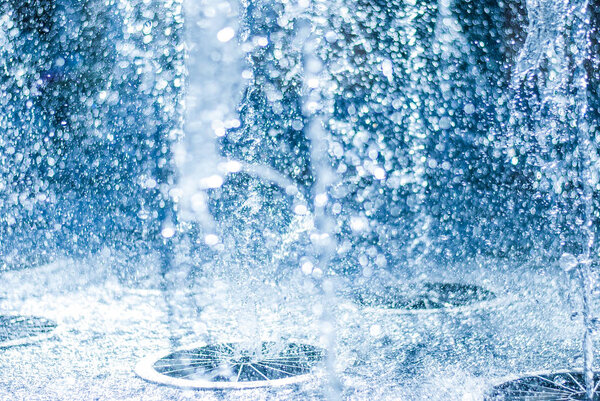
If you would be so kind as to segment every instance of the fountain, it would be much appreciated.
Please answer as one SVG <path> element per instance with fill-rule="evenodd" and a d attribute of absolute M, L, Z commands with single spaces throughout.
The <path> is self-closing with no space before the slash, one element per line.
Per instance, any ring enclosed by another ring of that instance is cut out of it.
<path fill-rule="evenodd" d="M 0 282 L 0 383 L 0 399 L 30 399 L 35 394 L 52 399 L 357 399 L 449 400 L 596 399 L 598 383 L 595 343 L 598 310 L 596 226 L 598 82 L 596 58 L 599 17 L 591 0 L 470 1 L 466 0 L 8 0 L 0 5 Z"/>
<path fill-rule="evenodd" d="M 185 388 L 208 389 L 236 389 L 290 385 L 310 379 L 310 374 L 313 367 L 321 362 L 324 355 L 324 350 L 309 345 L 289 343 L 282 348 L 280 344 L 272 343 L 260 343 L 249 348 L 234 344 L 207 345 L 196 348 L 180 350 L 170 353 L 152 356 L 140 362 L 136 369 L 138 374 L 150 381 Z"/>
<path fill-rule="evenodd" d="M 537 153 L 539 166 L 557 195 L 554 201 L 559 211 L 554 217 L 560 227 L 559 235 L 564 235 L 568 229 L 574 237 L 563 241 L 561 245 L 574 252 L 577 257 L 566 251 L 561 258 L 561 263 L 566 271 L 577 270 L 582 296 L 581 316 L 583 320 L 583 373 L 575 375 L 571 372 L 555 373 L 548 375 L 537 375 L 499 386 L 496 390 L 496 397 L 514 399 L 538 393 L 554 397 L 575 397 L 588 400 L 595 399 L 594 351 L 593 336 L 594 330 L 593 293 L 596 283 L 594 270 L 596 255 L 594 216 L 595 205 L 593 197 L 596 179 L 592 178 L 597 156 L 590 133 L 588 91 L 589 82 L 586 65 L 590 52 L 590 21 L 588 15 L 589 1 L 561 2 L 549 2 L 533 0 L 527 2 L 529 25 L 527 38 L 517 60 L 512 87 L 518 91 L 521 85 L 539 89 L 534 110 L 536 114 L 527 116 L 528 124 L 520 130 L 529 134 L 534 145 L 528 148 Z M 564 202 L 566 192 L 574 201 Z M 563 182 L 568 175 L 570 183 Z M 515 111 L 516 116 L 524 118 Z M 558 150 L 561 145 L 566 149 Z"/>
<path fill-rule="evenodd" d="M 12 316 L 4 315 L 0 317 L 0 348 L 8 347 L 25 344 L 41 340 L 54 334 L 53 332 L 56 327 L 56 323 L 52 321 L 42 318 L 30 316 Z"/>

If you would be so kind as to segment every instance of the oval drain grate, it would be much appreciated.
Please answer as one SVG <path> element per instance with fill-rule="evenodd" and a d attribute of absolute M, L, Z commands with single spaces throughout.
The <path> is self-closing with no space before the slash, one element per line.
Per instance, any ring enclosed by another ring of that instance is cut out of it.
<path fill-rule="evenodd" d="M 384 286 L 372 289 L 358 290 L 354 294 L 355 301 L 362 306 L 392 309 L 415 310 L 438 309 L 448 309 L 457 308 L 495 299 L 496 297 L 494 293 L 476 285 L 455 283 L 426 283 L 412 287 L 388 286 Z"/>
<path fill-rule="evenodd" d="M 6 347 L 24 344 L 36 341 L 48 337 L 57 326 L 55 322 L 44 318 L 32 316 L 20 316 L 0 315 L 0 347 Z"/>
<path fill-rule="evenodd" d="M 308 344 L 263 342 L 253 347 L 232 343 L 215 344 L 179 350 L 152 357 L 141 361 L 136 368 L 138 375 L 147 380 L 158 383 L 180 387 L 212 389 L 243 388 L 284 385 L 301 382 L 310 378 L 310 372 L 324 359 L 324 350 Z"/>
<path fill-rule="evenodd" d="M 566 401 L 585 400 L 584 380 L 581 372 L 560 372 L 558 373 L 549 373 L 529 376 L 506 382 L 495 387 L 485 399 L 487 401 L 534 401 L 538 400 L 553 401 Z M 600 393 L 598 393 L 598 382 L 600 375 L 596 375 L 595 380 L 597 384 L 594 399 L 596 401 L 600 400 Z"/>

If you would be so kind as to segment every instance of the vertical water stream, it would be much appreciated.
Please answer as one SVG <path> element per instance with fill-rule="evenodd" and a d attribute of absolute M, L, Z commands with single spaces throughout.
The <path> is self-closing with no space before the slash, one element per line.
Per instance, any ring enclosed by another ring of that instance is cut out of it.
<path fill-rule="evenodd" d="M 529 22 L 527 39 L 517 59 L 513 80 L 513 90 L 527 86 L 538 89 L 532 104 L 520 121 L 528 121 L 527 129 L 536 155 L 538 166 L 551 184 L 552 198 L 558 205 L 559 232 L 576 254 L 583 303 L 581 313 L 583 320 L 582 344 L 586 400 L 592 400 L 594 395 L 594 359 L 592 294 L 595 286 L 593 272 L 595 248 L 594 209 L 593 197 L 595 182 L 593 170 L 597 157 L 591 133 L 588 112 L 589 77 L 586 68 L 586 63 L 590 56 L 590 25 L 588 0 L 527 0 L 527 9 Z M 574 232 L 565 235 L 565 230 Z M 514 113 L 515 121 L 520 117 Z M 519 127 L 521 133 L 525 128 Z"/>
<path fill-rule="evenodd" d="M 593 159 L 595 153 L 590 135 L 588 120 L 588 101 L 587 97 L 588 85 L 588 79 L 585 64 L 589 57 L 590 40 L 589 36 L 590 24 L 588 13 L 588 0 L 574 1 L 571 6 L 573 15 L 572 40 L 574 47 L 573 73 L 576 114 L 576 125 L 579 156 L 579 173 L 582 190 L 582 200 L 584 207 L 584 217 L 581 228 L 584 235 L 584 245 L 583 254 L 580 261 L 582 276 L 584 332 L 583 339 L 584 370 L 586 393 L 586 398 L 591 401 L 594 396 L 594 379 L 593 364 L 594 360 L 593 329 L 593 322 L 591 313 L 592 292 L 594 284 L 592 276 L 592 268 L 595 239 L 593 215 L 593 195 L 594 181 L 592 177 Z"/>
<path fill-rule="evenodd" d="M 325 119 L 332 108 L 331 99 L 327 96 L 329 84 L 323 64 L 318 54 L 319 47 L 323 45 L 327 27 L 327 15 L 329 4 L 322 0 L 313 0 L 307 7 L 307 17 L 305 29 L 309 30 L 303 51 L 304 90 L 303 111 L 306 121 L 305 131 L 310 143 L 310 163 L 314 181 L 312 190 L 314 217 L 314 229 L 311 235 L 311 241 L 314 247 L 317 266 L 322 276 L 320 284 L 322 296 L 321 326 L 327 349 L 327 358 L 326 365 L 329 382 L 327 394 L 329 400 L 338 400 L 340 396 L 340 385 L 335 370 L 335 321 L 333 308 L 334 284 L 327 276 L 330 262 L 336 251 L 335 229 L 336 225 L 328 212 L 330 199 L 329 190 L 334 181 L 335 174 L 331 166 L 328 148 L 329 144 L 325 130 Z"/>

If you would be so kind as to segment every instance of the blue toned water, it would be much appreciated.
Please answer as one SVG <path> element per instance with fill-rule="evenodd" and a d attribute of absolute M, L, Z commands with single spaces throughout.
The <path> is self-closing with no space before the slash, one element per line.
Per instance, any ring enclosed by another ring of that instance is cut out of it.
<path fill-rule="evenodd" d="M 0 270 L 0 315 L 38 316 L 57 322 L 55 334 L 25 346 L 1 347 L 2 397 L 22 399 L 397 399 L 482 400 L 496 384 L 534 372 L 584 371 L 579 399 L 593 399 L 597 328 L 598 124 L 598 6 L 594 0 L 559 1 L 377 0 L 6 0 L 0 7 Z M 172 370 L 185 385 L 140 372 L 138 362 L 155 353 L 196 346 L 195 351 L 179 351 Z M 237 388 L 241 377 L 271 377 L 268 368 L 287 380 L 256 389 L 199 391 L 197 382 L 227 382 Z M 190 358 L 210 359 L 203 349 L 238 362 L 237 378 L 223 360 L 206 371 L 190 365 Z M 278 352 L 284 349 L 324 350 L 317 363 Z M 284 370 L 308 373 L 301 383 Z"/>

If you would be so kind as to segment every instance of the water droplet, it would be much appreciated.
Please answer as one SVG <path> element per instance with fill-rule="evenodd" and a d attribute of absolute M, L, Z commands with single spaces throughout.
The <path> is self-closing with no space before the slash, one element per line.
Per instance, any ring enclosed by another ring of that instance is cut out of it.
<path fill-rule="evenodd" d="M 217 38 L 219 41 L 224 43 L 229 41 L 234 38 L 235 34 L 235 30 L 231 27 L 227 27 L 222 29 L 217 33 Z"/>
<path fill-rule="evenodd" d="M 569 253 L 563 253 L 560 258 L 559 263 L 561 267 L 564 271 L 568 272 L 574 269 L 578 266 L 578 262 L 577 258 L 573 255 Z"/>

